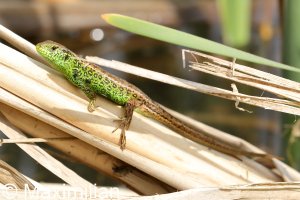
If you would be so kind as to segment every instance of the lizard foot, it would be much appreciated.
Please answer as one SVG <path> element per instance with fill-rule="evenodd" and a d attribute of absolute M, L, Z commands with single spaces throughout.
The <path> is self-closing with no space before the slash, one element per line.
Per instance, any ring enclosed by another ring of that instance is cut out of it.
<path fill-rule="evenodd" d="M 96 99 L 91 99 L 89 102 L 88 107 L 87 108 L 89 112 L 91 112 L 95 111 L 95 105 Z"/>
<path fill-rule="evenodd" d="M 131 101 L 127 102 L 124 108 L 125 108 L 125 110 L 124 117 L 118 120 L 114 120 L 114 122 L 118 122 L 119 124 L 117 128 L 112 132 L 114 132 L 118 129 L 120 128 L 121 129 L 121 133 L 119 141 L 119 143 L 121 150 L 124 150 L 125 148 L 126 142 L 126 138 L 125 134 L 126 130 L 128 130 L 129 127 L 131 122 L 134 109 L 136 106 L 136 102 L 134 101 Z"/>
<path fill-rule="evenodd" d="M 113 134 L 116 130 L 121 129 L 121 133 L 119 141 L 119 143 L 121 150 L 124 150 L 126 145 L 126 135 L 125 133 L 129 126 L 129 123 L 127 118 L 121 118 L 123 119 L 115 120 L 113 121 L 120 124 L 112 131 Z"/>

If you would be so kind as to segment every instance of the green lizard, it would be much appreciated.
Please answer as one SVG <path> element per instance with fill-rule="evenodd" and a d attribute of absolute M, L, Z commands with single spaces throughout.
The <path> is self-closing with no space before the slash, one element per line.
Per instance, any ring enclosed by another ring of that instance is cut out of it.
<path fill-rule="evenodd" d="M 89 62 L 79 57 L 74 53 L 65 47 L 57 43 L 50 41 L 45 41 L 36 45 L 37 52 L 49 62 L 51 66 L 60 72 L 72 83 L 81 89 L 89 99 L 88 111 L 94 111 L 94 105 L 96 96 L 99 95 L 106 97 L 117 104 L 123 106 L 125 110 L 124 116 L 119 120 L 119 125 L 113 132 L 119 128 L 121 129 L 121 133 L 119 143 L 122 150 L 125 148 L 126 140 L 125 131 L 129 128 L 134 110 L 146 116 L 150 117 L 158 121 L 185 137 L 196 142 L 216 150 L 234 156 L 243 155 L 251 157 L 264 157 L 270 154 L 249 152 L 247 151 L 237 149 L 221 142 L 212 137 L 201 132 L 187 125 L 170 114 L 162 108 L 159 104 L 152 100 L 138 88 L 124 80 L 113 75 L 105 71 L 97 65 Z"/>

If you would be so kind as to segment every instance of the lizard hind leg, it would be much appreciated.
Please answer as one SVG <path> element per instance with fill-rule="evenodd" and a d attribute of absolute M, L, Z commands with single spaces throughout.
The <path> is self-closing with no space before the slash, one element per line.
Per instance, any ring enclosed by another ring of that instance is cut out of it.
<path fill-rule="evenodd" d="M 115 120 L 113 121 L 119 123 L 118 126 L 111 132 L 115 132 L 117 129 L 121 129 L 121 133 L 119 141 L 119 143 L 121 150 L 124 150 L 126 145 L 126 137 L 125 133 L 128 129 L 131 123 L 132 118 L 134 110 L 137 106 L 137 102 L 133 100 L 126 103 L 124 107 L 125 110 L 124 115 L 121 119 L 117 120 Z"/>

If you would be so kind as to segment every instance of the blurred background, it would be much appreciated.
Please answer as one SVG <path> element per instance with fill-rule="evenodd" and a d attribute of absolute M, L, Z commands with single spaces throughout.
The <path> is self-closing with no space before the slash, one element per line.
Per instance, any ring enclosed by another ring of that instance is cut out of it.
<path fill-rule="evenodd" d="M 106 13 L 116 13 L 131 16 L 167 26 L 250 52 L 257 55 L 296 66 L 300 64 L 297 38 L 300 34 L 297 28 L 297 18 L 300 1 L 294 0 L 278 1 L 272 0 L 187 0 L 183 1 L 179 0 L 0 0 L 0 23 L 33 43 L 49 39 L 61 43 L 80 55 L 98 56 L 102 58 L 116 60 L 178 77 L 231 90 L 231 82 L 196 72 L 184 70 L 182 64 L 181 47 L 150 39 L 129 33 L 106 24 L 100 16 Z M 113 73 L 135 84 L 156 101 L 166 106 L 209 125 L 242 138 L 273 154 L 286 158 L 290 127 L 296 122 L 296 117 L 247 105 L 240 105 L 254 113 L 250 114 L 235 109 L 234 102 L 194 92 L 138 77 L 110 70 Z M 48 172 L 14 145 L 5 145 L 0 148 L 0 158 L 17 168 L 26 175 L 38 181 L 47 182 L 60 182 L 60 180 Z M 85 167 L 50 148 L 45 146 L 51 152 L 61 161 L 88 180 L 99 185 L 115 185 L 114 181 L 97 172 Z M 281 70 L 268 68 L 247 63 L 241 63 L 282 76 L 295 80 L 299 78 L 294 74 L 283 73 Z M 241 85 L 237 85 L 240 92 L 253 95 L 265 95 L 263 91 Z M 299 168 L 299 163 L 296 158 L 289 163 Z"/>

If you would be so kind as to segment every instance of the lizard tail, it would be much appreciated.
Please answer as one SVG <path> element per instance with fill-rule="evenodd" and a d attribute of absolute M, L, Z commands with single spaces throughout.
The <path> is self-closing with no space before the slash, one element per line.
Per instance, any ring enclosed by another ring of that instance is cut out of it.
<path fill-rule="evenodd" d="M 251 158 L 256 157 L 273 158 L 275 157 L 271 155 L 266 153 L 257 153 L 238 149 L 238 147 L 235 148 L 218 140 L 218 139 L 206 134 L 204 130 L 198 130 L 186 124 L 180 120 L 176 118 L 165 110 L 157 103 L 153 101 L 148 101 L 139 108 L 141 114 L 145 115 L 146 117 L 150 117 L 156 120 L 178 133 L 183 136 L 197 143 L 201 144 L 218 151 L 234 156 L 234 157 L 243 155 Z"/>

